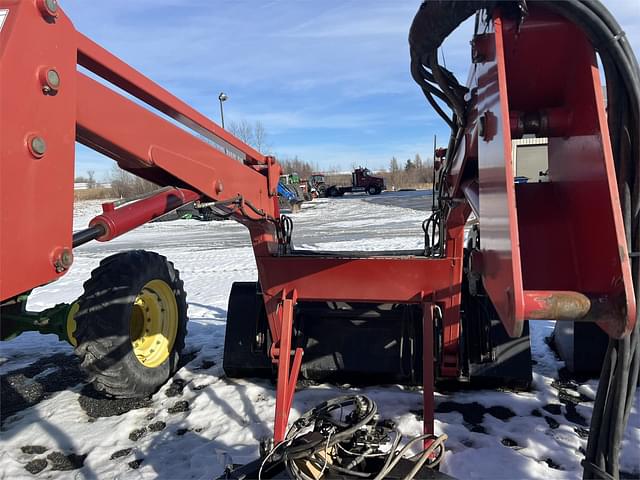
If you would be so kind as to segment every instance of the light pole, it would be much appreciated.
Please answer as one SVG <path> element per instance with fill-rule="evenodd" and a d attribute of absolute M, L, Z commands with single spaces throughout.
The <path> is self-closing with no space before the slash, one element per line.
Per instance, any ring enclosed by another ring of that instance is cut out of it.
<path fill-rule="evenodd" d="M 221 123 L 223 130 L 225 127 L 224 121 L 223 102 L 225 102 L 228 98 L 228 96 L 223 92 L 221 92 L 218 97 L 220 104 Z"/>

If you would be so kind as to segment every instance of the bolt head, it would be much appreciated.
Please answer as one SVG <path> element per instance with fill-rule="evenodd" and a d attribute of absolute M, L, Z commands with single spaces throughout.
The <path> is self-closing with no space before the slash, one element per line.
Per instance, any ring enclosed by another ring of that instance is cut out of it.
<path fill-rule="evenodd" d="M 42 90 L 44 94 L 49 95 L 55 95 L 58 91 L 60 87 L 61 82 L 61 78 L 58 72 L 53 68 L 46 67 L 41 69 L 39 73 L 39 78 L 42 86 Z"/>
<path fill-rule="evenodd" d="M 66 248 L 61 252 L 60 261 L 62 266 L 66 269 L 70 268 L 73 262 L 73 254 L 71 250 L 67 248 Z"/>
<path fill-rule="evenodd" d="M 47 8 L 47 9 L 53 13 L 56 13 L 58 9 L 58 5 L 57 0 L 45 0 Z"/>
<path fill-rule="evenodd" d="M 48 70 L 46 75 L 48 84 L 53 88 L 58 88 L 60 84 L 60 77 L 57 71 L 53 69 L 49 69 L 51 70 Z"/>
<path fill-rule="evenodd" d="M 32 155 L 37 158 L 41 158 L 46 152 L 46 143 L 43 137 L 37 136 L 31 136 L 28 141 L 28 147 Z"/>
<path fill-rule="evenodd" d="M 71 249 L 66 247 L 56 249 L 53 253 L 52 261 L 54 268 L 57 273 L 61 273 L 67 270 L 71 267 L 74 258 L 73 253 Z"/>
<path fill-rule="evenodd" d="M 59 6 L 57 0 L 37 0 L 37 5 L 40 12 L 46 21 L 50 22 L 54 22 L 59 12 Z"/>

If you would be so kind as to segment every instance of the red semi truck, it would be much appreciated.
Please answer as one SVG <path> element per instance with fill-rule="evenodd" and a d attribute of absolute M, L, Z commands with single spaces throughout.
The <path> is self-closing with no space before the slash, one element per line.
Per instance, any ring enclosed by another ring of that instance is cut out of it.
<path fill-rule="evenodd" d="M 377 195 L 386 189 L 384 179 L 380 177 L 372 176 L 369 169 L 360 167 L 356 169 L 352 172 L 352 186 L 338 186 L 334 185 L 327 188 L 326 193 L 326 197 L 335 197 L 344 195 L 346 193 L 354 193 L 365 192 L 371 195 Z"/>

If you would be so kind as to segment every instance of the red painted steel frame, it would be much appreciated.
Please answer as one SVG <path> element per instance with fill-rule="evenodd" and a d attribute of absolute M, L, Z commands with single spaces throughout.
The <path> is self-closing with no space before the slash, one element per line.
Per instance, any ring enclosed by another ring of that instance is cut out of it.
<path fill-rule="evenodd" d="M 293 364 L 291 364 L 291 346 L 294 312 L 294 308 L 297 298 L 297 294 L 295 290 L 289 295 L 283 292 L 278 315 L 281 321 L 282 334 L 278 342 L 273 344 L 271 354 L 278 366 L 276 405 L 274 424 L 274 439 L 276 443 L 284 440 L 288 422 L 288 418 L 291 407 L 297 380 L 301 365 L 303 350 L 297 347 L 293 353 Z"/>
<path fill-rule="evenodd" d="M 521 334 L 524 319 L 540 318 L 543 312 L 563 311 L 564 318 L 596 322 L 611 336 L 620 337 L 629 333 L 634 324 L 636 307 L 603 98 L 594 49 L 575 25 L 532 4 L 526 19 L 521 25 L 495 11 L 495 17 L 473 41 L 475 63 L 469 82 L 472 101 L 465 138 L 453 159 L 448 180 L 450 197 L 467 200 L 480 218 L 482 253 L 475 268 L 482 274 L 484 285 L 508 332 L 513 336 Z M 524 134 L 516 119 L 524 114 L 535 115 L 542 119 L 536 135 L 548 138 L 548 183 L 515 184 L 511 155 L 513 137 Z M 590 302 L 585 311 L 583 300 Z"/>
<path fill-rule="evenodd" d="M 423 430 L 425 434 L 434 434 L 434 409 L 435 411 L 433 389 L 435 380 L 434 375 L 434 363 L 435 359 L 434 354 L 434 319 L 433 304 L 425 302 L 422 303 L 423 316 L 423 356 L 424 360 L 423 365 Z"/>
<path fill-rule="evenodd" d="M 240 199 L 230 210 L 250 231 L 273 341 L 271 355 L 278 368 L 275 426 L 275 440 L 284 438 L 303 351 L 290 351 L 295 302 L 314 300 L 414 303 L 423 306 L 425 431 L 433 431 L 433 381 L 436 376 L 455 377 L 458 373 L 464 225 L 472 209 L 478 214 L 482 229 L 482 253 L 476 266 L 505 326 L 511 335 L 518 335 L 527 316 L 559 310 L 570 317 L 581 314 L 568 300 L 590 310 L 583 319 L 597 321 L 610 335 L 619 336 L 630 330 L 635 308 L 603 102 L 594 52 L 574 26 L 531 6 L 529 16 L 516 35 L 516 24 L 497 15 L 487 34 L 476 39 L 479 60 L 471 77 L 472 106 L 464 143 L 454 155 L 448 180 L 452 202 L 446 222 L 446 258 L 396 257 L 279 256 L 282 249 L 278 239 L 279 217 L 276 188 L 280 170 L 274 159 L 260 154 L 76 31 L 62 11 L 51 17 L 30 0 L 0 0 L 0 7 L 10 11 L 0 34 L 0 59 L 2 136 L 0 146 L 0 197 L 3 205 L 0 221 L 0 299 L 6 299 L 58 278 L 66 268 L 59 260 L 71 246 L 74 139 L 114 159 L 124 169 L 162 185 L 172 185 L 214 200 Z M 510 154 L 512 113 L 533 111 L 550 112 L 549 183 L 514 186 Z M 201 136 L 220 143 L 220 149 L 75 69 L 77 63 Z M 443 348 L 437 372 L 433 360 L 434 308 L 442 312 Z M 53 88 L 46 73 L 55 69 L 61 82 Z M 134 216 L 139 219 L 147 215 L 139 210 Z"/>
<path fill-rule="evenodd" d="M 0 301 L 59 278 L 65 270 L 55 267 L 63 252 L 71 252 L 72 243 L 73 190 L 74 170 L 76 81 L 76 57 L 73 26 L 64 15 L 59 15 L 55 24 L 47 22 L 32 1 L 0 1 L 0 8 L 8 10 L 0 35 L 0 202 L 1 206 L 0 225 Z M 58 91 L 44 94 L 41 74 L 53 69 L 57 72 L 60 80 Z M 44 142 L 44 151 L 38 155 L 30 149 L 30 143 L 37 138 Z"/>
<path fill-rule="evenodd" d="M 289 313 L 298 301 L 332 301 L 415 304 L 423 306 L 424 324 L 428 328 L 424 336 L 424 419 L 426 432 L 433 433 L 433 386 L 435 376 L 454 378 L 458 376 L 461 290 L 463 266 L 464 225 L 470 212 L 469 205 L 463 204 L 451 210 L 448 220 L 446 244 L 447 258 L 363 256 L 357 257 L 291 255 L 278 257 L 256 253 L 256 260 L 273 342 L 271 356 L 278 365 L 278 374 L 275 431 L 274 441 L 278 442 L 284 439 L 294 387 L 303 353 L 301 348 L 291 352 L 292 318 Z M 439 371 L 434 372 L 433 341 L 433 309 L 436 305 L 442 311 L 443 347 L 442 357 L 438 359 Z M 290 356 L 294 354 L 293 367 L 289 368 Z"/>
<path fill-rule="evenodd" d="M 39 7 L 42 2 L 22 0 L 0 0 L 0 8 L 9 10 L 0 33 L 0 75 L 3 93 L 0 97 L 0 113 L 2 120 L 0 191 L 2 214 L 0 221 L 0 272 L 0 300 L 5 300 L 53 280 L 65 273 L 69 266 L 62 258 L 69 259 L 72 245 L 72 225 L 75 140 L 116 160 L 122 168 L 158 184 L 184 187 L 214 200 L 242 197 L 235 219 L 250 225 L 255 246 L 265 252 L 275 252 L 277 248 L 275 219 L 279 217 L 276 190 L 280 169 L 272 158 L 263 156 L 78 32 L 60 9 L 52 17 Z M 199 134 L 220 144 L 219 149 L 77 70 L 77 63 Z M 53 70 L 60 80 L 52 89 L 46 75 Z"/>

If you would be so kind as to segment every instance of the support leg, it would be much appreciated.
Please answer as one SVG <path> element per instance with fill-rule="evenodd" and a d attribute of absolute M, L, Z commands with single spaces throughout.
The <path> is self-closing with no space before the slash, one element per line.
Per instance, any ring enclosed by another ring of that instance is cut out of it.
<path fill-rule="evenodd" d="M 422 306 L 423 312 L 423 399 L 424 421 L 423 430 L 425 434 L 434 434 L 434 349 L 433 326 L 433 304 L 424 302 Z"/>
<path fill-rule="evenodd" d="M 295 291 L 291 298 L 283 298 L 279 316 L 281 320 L 280 338 L 272 350 L 272 357 L 278 365 L 278 370 L 276 394 L 276 407 L 274 425 L 274 440 L 276 444 L 284 440 L 294 393 L 301 364 L 303 352 L 301 348 L 297 348 L 294 354 L 293 364 L 291 364 L 291 346 L 293 319 L 293 309 L 295 302 Z"/>

